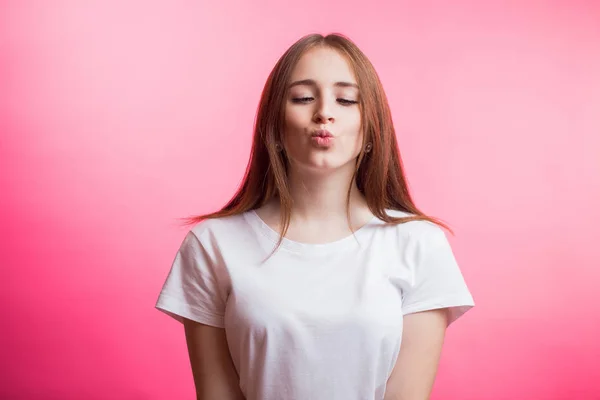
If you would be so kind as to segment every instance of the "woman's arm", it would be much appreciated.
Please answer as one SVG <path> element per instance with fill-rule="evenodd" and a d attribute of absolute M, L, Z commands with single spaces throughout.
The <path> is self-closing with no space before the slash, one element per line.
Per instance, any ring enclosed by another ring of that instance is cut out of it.
<path fill-rule="evenodd" d="M 388 380 L 384 400 L 425 400 L 429 399 L 437 370 L 447 324 L 447 309 L 434 310 L 409 314 L 404 316 L 402 340 L 399 355 L 391 375 Z"/>
<path fill-rule="evenodd" d="M 233 364 L 227 344 L 225 330 L 195 322 L 184 318 L 184 327 L 188 351 L 198 400 L 218 399 L 223 400 L 245 400 L 239 387 L 238 376 Z"/>

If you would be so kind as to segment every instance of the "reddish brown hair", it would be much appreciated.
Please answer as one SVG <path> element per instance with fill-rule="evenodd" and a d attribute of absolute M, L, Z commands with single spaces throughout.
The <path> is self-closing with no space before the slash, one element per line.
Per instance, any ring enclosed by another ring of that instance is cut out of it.
<path fill-rule="evenodd" d="M 256 116 L 251 154 L 242 183 L 233 197 L 221 210 L 208 214 L 183 218 L 185 225 L 197 223 L 205 219 L 231 216 L 259 208 L 275 196 L 279 196 L 282 211 L 280 239 L 276 247 L 278 248 L 289 226 L 292 200 L 287 179 L 287 160 L 284 152 L 277 151 L 275 144 L 283 141 L 281 136 L 284 131 L 285 101 L 292 70 L 305 52 L 317 46 L 325 46 L 336 50 L 346 57 L 354 72 L 360 91 L 361 122 L 364 140 L 363 148 L 367 142 L 372 142 L 372 150 L 367 153 L 362 150 L 357 159 L 354 176 L 358 189 L 365 197 L 369 208 L 375 216 L 388 223 L 398 224 L 416 220 L 426 220 L 441 226 L 452 232 L 449 227 L 437 219 L 425 215 L 415 206 L 408 189 L 388 102 L 378 75 L 370 61 L 350 39 L 340 34 L 321 35 L 311 34 L 302 38 L 292 45 L 280 58 L 268 77 L 261 96 Z M 387 215 L 385 209 L 398 210 L 413 214 L 409 217 L 395 218 Z M 348 221 L 349 217 L 350 188 L 347 199 Z"/>

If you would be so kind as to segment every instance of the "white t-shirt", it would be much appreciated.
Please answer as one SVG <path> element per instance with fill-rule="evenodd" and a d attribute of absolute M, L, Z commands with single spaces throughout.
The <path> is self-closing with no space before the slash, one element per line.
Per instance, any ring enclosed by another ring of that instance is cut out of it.
<path fill-rule="evenodd" d="M 239 385 L 247 400 L 381 400 L 400 349 L 404 314 L 449 307 L 451 323 L 475 304 L 465 283 L 444 231 L 435 224 L 425 221 L 414 221 L 397 225 L 385 225 L 376 216 L 367 224 L 346 238 L 328 244 L 307 244 L 285 239 L 277 252 L 263 264 L 279 237 L 279 233 L 267 226 L 254 210 L 236 216 L 202 221 L 194 226 L 184 238 L 156 303 L 157 308 L 180 321 L 183 317 L 205 324 L 225 329 L 230 352 L 239 376 Z M 409 216 L 404 212 L 388 210 L 390 216 Z"/>

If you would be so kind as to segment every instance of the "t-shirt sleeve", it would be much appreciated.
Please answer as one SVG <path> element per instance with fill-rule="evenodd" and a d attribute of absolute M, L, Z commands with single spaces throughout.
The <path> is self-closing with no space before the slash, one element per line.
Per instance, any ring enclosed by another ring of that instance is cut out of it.
<path fill-rule="evenodd" d="M 190 230 L 184 238 L 176 254 L 170 270 L 154 307 L 181 322 L 183 322 L 183 317 L 200 323 L 222 328 L 224 327 L 224 319 L 225 301 L 222 296 L 222 291 L 219 284 L 218 273 L 206 250 L 194 232 Z"/>
<path fill-rule="evenodd" d="M 434 309 L 448 308 L 448 326 L 475 305 L 473 298 L 467 286 L 456 260 L 449 242 L 443 230 L 437 226 L 430 225 L 431 229 L 427 229 L 419 234 L 411 258 L 411 283 L 403 295 L 403 315 Z"/>

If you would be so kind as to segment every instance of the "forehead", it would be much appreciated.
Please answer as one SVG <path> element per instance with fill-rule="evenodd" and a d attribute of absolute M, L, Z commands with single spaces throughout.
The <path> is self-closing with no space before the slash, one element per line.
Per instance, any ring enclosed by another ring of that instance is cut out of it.
<path fill-rule="evenodd" d="M 317 47 L 304 53 L 294 68 L 291 75 L 291 81 L 306 79 L 313 79 L 319 83 L 326 84 L 338 81 L 356 82 L 352 68 L 346 57 L 336 50 L 326 47 Z"/>

